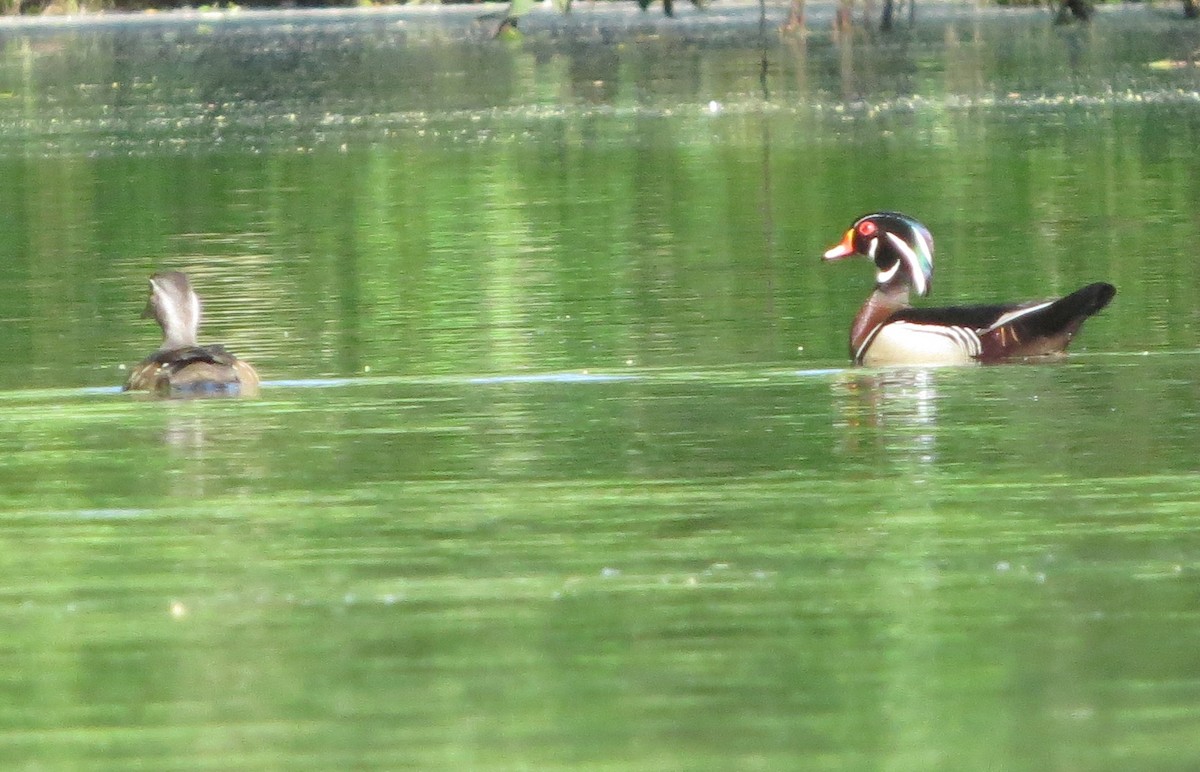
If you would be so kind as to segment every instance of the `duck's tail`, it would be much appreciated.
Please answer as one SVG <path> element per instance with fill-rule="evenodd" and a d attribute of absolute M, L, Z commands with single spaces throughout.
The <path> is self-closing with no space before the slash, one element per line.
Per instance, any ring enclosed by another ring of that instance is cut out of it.
<path fill-rule="evenodd" d="M 1098 282 L 1086 286 L 1062 298 L 1037 304 L 1028 304 L 1003 313 L 990 327 L 980 333 L 982 352 L 980 358 L 984 361 L 997 361 L 1005 359 L 1029 357 L 1061 356 L 1084 321 L 1107 306 L 1115 295 L 1116 291 L 1112 284 Z"/>
<path fill-rule="evenodd" d="M 1086 286 L 1064 297 L 1053 302 L 1038 313 L 1031 314 L 1027 321 L 1030 333 L 1036 337 L 1049 337 L 1064 334 L 1072 336 L 1086 319 L 1104 309 L 1115 296 L 1116 290 L 1113 285 L 1101 281 Z"/>

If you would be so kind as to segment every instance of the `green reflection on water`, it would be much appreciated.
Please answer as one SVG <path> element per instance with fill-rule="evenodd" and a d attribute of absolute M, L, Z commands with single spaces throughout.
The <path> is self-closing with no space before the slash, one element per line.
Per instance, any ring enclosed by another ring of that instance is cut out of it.
<path fill-rule="evenodd" d="M 1194 297 L 1197 108 L 1190 74 L 1142 70 L 1171 44 L 1152 23 L 1065 36 L 1037 22 L 957 23 L 895 43 L 770 48 L 769 99 L 762 98 L 757 47 L 569 46 L 533 39 L 525 48 L 401 44 L 392 36 L 186 35 L 87 33 L 5 38 L 0 67 L 0 209 L 0 555 L 1 759 L 14 768 L 76 767 L 1009 768 L 1161 766 L 1196 757 L 1197 454 Z M 822 267 L 816 258 L 859 211 L 886 206 L 919 213 L 938 239 L 938 301 L 1039 297 L 1103 278 L 1119 285 L 1116 303 L 1086 326 L 1067 365 L 883 373 L 844 369 L 846 326 L 870 286 L 868 266 Z M 111 390 L 158 339 L 140 313 L 146 274 L 163 266 L 189 269 L 206 300 L 205 335 L 253 361 L 269 381 L 260 400 L 167 402 L 130 398 Z"/>
<path fill-rule="evenodd" d="M 347 763 L 507 766 L 778 764 L 930 763 L 942 754 L 1041 767 L 1064 745 L 1097 762 L 1115 753 L 1149 760 L 1192 742 L 1193 579 L 1196 569 L 1195 430 L 1147 423 L 1140 407 L 1146 373 L 1169 384 L 1194 363 L 1185 359 L 891 374 L 645 374 L 626 382 L 382 382 L 322 389 L 277 387 L 259 402 L 130 402 L 119 396 L 56 399 L 8 397 L 4 486 L 5 643 L 12 666 L 5 718 L 16 759 L 43 758 L 50 742 L 67 761 L 103 742 L 117 760 L 220 759 L 222 764 Z M 1184 410 L 1193 398 L 1179 393 L 1154 404 Z M 1148 727 L 1165 742 L 1141 744 Z"/>

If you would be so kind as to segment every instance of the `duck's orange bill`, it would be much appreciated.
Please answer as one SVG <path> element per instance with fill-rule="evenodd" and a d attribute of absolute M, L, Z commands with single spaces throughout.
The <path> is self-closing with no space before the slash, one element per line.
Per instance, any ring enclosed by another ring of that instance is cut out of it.
<path fill-rule="evenodd" d="M 823 260 L 834 260 L 851 256 L 855 254 L 853 243 L 855 232 L 853 227 L 845 233 L 841 242 L 826 251 L 823 256 Z"/>

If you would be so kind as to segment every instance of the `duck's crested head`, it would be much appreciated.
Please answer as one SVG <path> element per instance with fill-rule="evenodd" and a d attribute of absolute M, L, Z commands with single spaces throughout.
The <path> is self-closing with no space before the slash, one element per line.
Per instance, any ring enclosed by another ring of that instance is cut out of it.
<path fill-rule="evenodd" d="M 143 314 L 143 318 L 154 318 L 162 328 L 164 338 L 161 349 L 165 350 L 197 345 L 197 338 L 201 309 L 200 299 L 192 288 L 187 275 L 178 271 L 165 271 L 153 274 L 149 279 L 149 298 Z"/>
<path fill-rule="evenodd" d="M 822 259 L 829 261 L 860 255 L 871 258 L 877 266 L 877 288 L 882 289 L 898 289 L 909 286 L 921 296 L 928 294 L 933 274 L 933 239 L 928 229 L 916 219 L 898 212 L 879 212 L 860 216 L 848 229 L 839 243 L 826 251 Z"/>

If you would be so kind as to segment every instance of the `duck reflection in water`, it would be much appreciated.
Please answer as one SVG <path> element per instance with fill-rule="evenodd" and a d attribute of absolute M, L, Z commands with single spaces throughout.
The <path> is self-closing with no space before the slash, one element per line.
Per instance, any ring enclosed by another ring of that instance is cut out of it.
<path fill-rule="evenodd" d="M 178 271 L 167 271 L 153 274 L 149 280 L 150 295 L 142 318 L 154 318 L 162 328 L 163 340 L 159 348 L 134 368 L 124 387 L 125 391 L 149 391 L 161 396 L 184 397 L 227 396 L 252 396 L 258 393 L 259 376 L 251 365 L 239 359 L 219 344 L 200 346 L 197 337 L 201 314 L 201 303 L 186 274 Z"/>
<path fill-rule="evenodd" d="M 921 368 L 898 368 L 873 372 L 847 370 L 833 382 L 834 403 L 838 411 L 833 423 L 842 435 L 839 450 L 844 455 L 872 454 L 882 451 L 895 462 L 904 459 L 926 465 L 937 461 L 938 396 L 937 381 L 938 370 Z"/>

